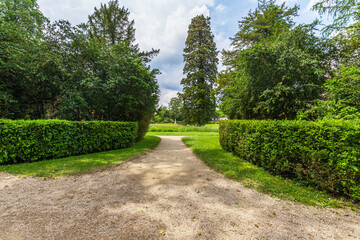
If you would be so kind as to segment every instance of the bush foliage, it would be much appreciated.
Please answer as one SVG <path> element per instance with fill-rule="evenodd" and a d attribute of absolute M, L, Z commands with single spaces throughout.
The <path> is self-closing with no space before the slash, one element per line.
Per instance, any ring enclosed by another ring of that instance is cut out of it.
<path fill-rule="evenodd" d="M 121 7 L 118 0 L 112 0 L 98 8 L 94 9 L 87 22 L 74 26 L 66 20 L 51 22 L 42 14 L 36 0 L 0 0 L 0 117 L 14 120 L 25 119 L 59 119 L 73 121 L 105 121 L 138 122 L 138 141 L 145 135 L 155 111 L 155 106 L 159 99 L 159 87 L 156 77 L 159 71 L 150 67 L 151 59 L 159 52 L 158 50 L 142 51 L 136 43 L 134 21 L 130 19 L 130 12 L 125 7 Z"/>
<path fill-rule="evenodd" d="M 90 122 L 76 122 L 57 120 L 37 120 L 31 121 L 15 120 L 0 120 L 0 164 L 7 164 L 29 162 L 66 157 L 76 155 L 112 150 L 130 147 L 134 144 L 137 135 L 138 123 L 128 122 L 102 122 L 98 121 Z"/>
<path fill-rule="evenodd" d="M 307 121 L 255 121 L 236 120 L 234 121 L 224 121 L 220 123 L 220 142 L 222 146 L 226 151 L 230 151 L 242 158 L 264 168 L 274 174 L 278 174 L 283 176 L 305 181 L 318 186 L 335 194 L 344 195 L 358 201 L 360 200 L 360 163 L 359 159 L 360 155 L 360 121 L 332 120 L 311 122 Z"/>

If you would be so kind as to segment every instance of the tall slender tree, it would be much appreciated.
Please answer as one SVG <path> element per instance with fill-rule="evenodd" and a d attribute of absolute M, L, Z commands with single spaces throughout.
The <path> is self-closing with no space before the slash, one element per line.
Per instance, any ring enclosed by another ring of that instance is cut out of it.
<path fill-rule="evenodd" d="M 216 104 L 215 99 L 212 93 L 215 79 L 217 75 L 218 53 L 214 40 L 214 36 L 211 31 L 210 22 L 210 17 L 205 17 L 204 14 L 193 18 L 190 24 L 184 50 L 184 60 L 185 64 L 183 72 L 186 76 L 181 82 L 183 86 L 183 93 L 179 95 L 183 102 L 183 111 L 185 118 L 184 120 L 186 124 L 203 125 L 207 123 L 211 118 L 215 116 Z"/>
<path fill-rule="evenodd" d="M 89 16 L 88 27 L 90 36 L 94 39 L 104 43 L 113 45 L 122 43 L 126 43 L 131 46 L 135 40 L 135 30 L 134 26 L 135 22 L 129 19 L 130 12 L 124 7 L 120 7 L 117 0 L 112 0 L 107 4 L 101 4 L 100 9 L 96 8 L 93 14 Z M 133 45 L 133 49 L 138 49 L 138 45 Z"/>
<path fill-rule="evenodd" d="M 142 58 L 146 63 L 150 62 L 152 58 L 159 53 L 159 50 L 152 49 L 151 51 L 147 52 L 140 52 L 139 46 L 135 42 L 135 24 L 134 20 L 129 20 L 130 11 L 124 7 L 120 7 L 118 0 L 111 0 L 106 4 L 101 4 L 100 9 L 96 8 L 93 14 L 89 16 L 89 21 L 85 26 L 88 30 L 89 34 L 91 38 L 106 45 L 117 45 L 122 44 L 128 46 L 131 51 L 131 55 L 136 55 Z"/>

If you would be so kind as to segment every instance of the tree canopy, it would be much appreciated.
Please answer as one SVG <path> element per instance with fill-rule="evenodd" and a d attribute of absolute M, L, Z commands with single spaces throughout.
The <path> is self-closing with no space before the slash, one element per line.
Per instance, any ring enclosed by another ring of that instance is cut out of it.
<path fill-rule="evenodd" d="M 260 1 L 259 6 L 254 12 L 250 11 L 248 15 L 239 22 L 239 31 L 232 40 L 233 50 L 222 52 L 228 69 L 219 75 L 217 92 L 221 101 L 220 109 L 231 118 L 242 119 L 295 119 L 298 111 L 305 108 L 313 100 L 318 98 L 321 93 L 326 71 L 328 67 L 325 60 L 327 50 L 321 39 L 315 35 L 315 24 L 294 26 L 293 17 L 297 16 L 298 6 L 290 8 L 283 5 L 276 5 L 274 1 Z"/>
<path fill-rule="evenodd" d="M 325 89 L 321 97 L 314 102 L 309 109 L 299 114 L 299 118 L 310 120 L 325 118 L 346 119 L 359 119 L 360 115 L 360 104 L 359 100 L 360 92 L 360 51 L 360 21 L 359 23 L 360 16 L 358 11 L 359 1 L 334 1 L 338 4 L 336 6 L 329 2 L 327 6 L 321 5 L 327 2 L 325 1 L 321 2 L 322 4 L 315 5 L 316 9 L 320 9 L 320 13 L 324 13 L 328 12 L 336 16 L 334 23 L 329 26 L 326 30 L 338 30 L 330 40 L 334 47 L 331 57 L 332 71 L 329 75 L 324 85 Z"/>
<path fill-rule="evenodd" d="M 139 139 L 143 136 L 153 116 L 159 95 L 159 88 L 156 78 L 158 69 L 151 69 L 148 63 L 157 51 L 149 53 L 141 52 L 135 42 L 134 20 L 129 20 L 129 12 L 124 7 L 120 7 L 117 1 L 111 1 L 107 4 L 103 4 L 100 9 L 96 9 L 93 15 L 89 16 L 89 22 L 78 26 L 72 26 L 68 21 L 64 20 L 51 23 L 41 13 L 35 0 L 0 0 L 0 118 L 21 119 L 37 119 L 56 118 L 72 120 L 139 121 Z"/>
<path fill-rule="evenodd" d="M 315 21 L 311 24 L 295 24 L 294 17 L 298 16 L 299 6 L 288 7 L 285 3 L 279 5 L 273 0 L 259 0 L 258 8 L 250 12 L 238 22 L 239 30 L 231 39 L 231 49 L 222 51 L 223 63 L 227 69 L 218 74 L 218 54 L 209 18 L 202 15 L 193 18 L 189 26 L 183 55 L 185 64 L 183 71 L 185 76 L 181 81 L 183 92 L 171 100 L 168 108 L 163 107 L 157 108 L 157 118 L 172 122 L 184 120 L 184 124 L 203 125 L 216 116 L 219 111 L 232 119 L 304 119 L 335 118 L 358 119 L 360 108 L 360 81 L 359 77 L 360 61 L 360 2 L 356 0 L 321 0 L 312 7 L 322 15 L 328 14 L 334 18 L 333 22 L 324 28 L 322 36 L 318 30 L 320 21 Z M 143 136 L 156 110 L 156 105 L 159 99 L 159 88 L 156 78 L 159 71 L 150 67 L 151 60 L 160 50 L 141 51 L 135 39 L 135 22 L 131 19 L 129 10 L 119 4 L 119 0 L 111 0 L 95 9 L 86 22 L 74 27 L 66 20 L 51 22 L 40 11 L 36 0 L 0 0 L 0 118 L 19 119 L 47 119 L 54 118 L 75 120 L 137 121 L 140 127 L 139 138 Z M 218 102 L 220 109 L 215 109 Z"/>
<path fill-rule="evenodd" d="M 325 27 L 324 30 L 329 33 L 335 30 L 340 30 L 345 27 L 346 27 L 349 22 L 354 20 L 359 17 L 360 5 L 360 0 L 321 0 L 314 5 L 312 9 L 319 12 L 322 15 L 327 14 L 334 17 L 333 23 Z"/>
<path fill-rule="evenodd" d="M 216 76 L 217 76 L 218 53 L 214 39 L 214 36 L 211 31 L 210 18 L 201 15 L 193 18 L 189 26 L 188 35 L 185 43 L 184 54 L 184 60 L 185 64 L 183 72 L 187 76 L 180 82 L 183 86 L 183 93 L 179 95 L 183 103 L 183 108 L 184 120 L 186 124 L 203 125 L 205 124 L 215 116 L 216 102 L 212 93 Z"/>

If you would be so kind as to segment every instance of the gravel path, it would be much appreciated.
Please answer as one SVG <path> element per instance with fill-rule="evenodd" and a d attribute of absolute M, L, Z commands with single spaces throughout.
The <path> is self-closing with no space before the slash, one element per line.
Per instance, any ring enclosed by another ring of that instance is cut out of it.
<path fill-rule="evenodd" d="M 162 141 L 157 149 L 135 160 L 101 171 L 77 177 L 70 177 L 46 181 L 33 178 L 20 179 L 0 172 L 0 240 L 17 239 L 170 239 L 286 239 L 360 239 L 360 216 L 349 210 L 337 210 L 337 214 L 327 209 L 319 209 L 295 204 L 270 197 L 247 188 L 214 172 L 193 155 L 191 151 L 181 142 L 180 137 L 162 137 Z"/>

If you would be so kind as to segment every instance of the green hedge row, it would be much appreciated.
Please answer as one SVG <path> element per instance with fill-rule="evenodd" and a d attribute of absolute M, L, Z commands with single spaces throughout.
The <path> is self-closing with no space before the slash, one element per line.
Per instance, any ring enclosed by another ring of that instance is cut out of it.
<path fill-rule="evenodd" d="M 220 123 L 220 142 L 224 150 L 233 152 L 240 157 L 257 165 L 275 174 L 306 181 L 306 182 L 317 185 L 333 193 L 347 196 L 357 201 L 360 201 L 360 121 L 342 121 L 338 120 L 310 122 L 306 121 L 255 121 L 237 120 L 235 121 L 224 121 Z"/>
<path fill-rule="evenodd" d="M 33 121 L 17 120 L 0 120 L 0 164 L 9 164 L 16 163 L 31 162 L 77 155 L 118 149 L 130 147 L 134 144 L 137 133 L 137 123 L 129 122 L 76 122 L 57 120 L 37 120 Z"/>

